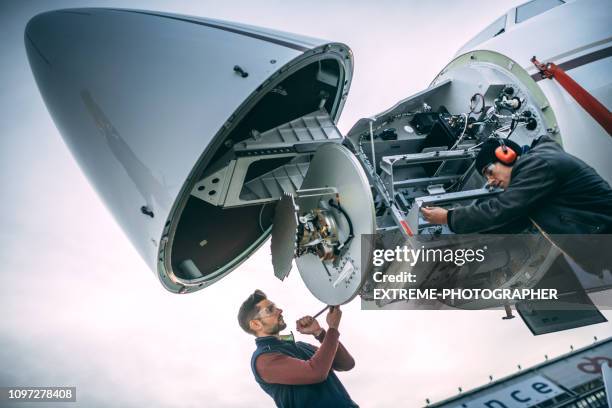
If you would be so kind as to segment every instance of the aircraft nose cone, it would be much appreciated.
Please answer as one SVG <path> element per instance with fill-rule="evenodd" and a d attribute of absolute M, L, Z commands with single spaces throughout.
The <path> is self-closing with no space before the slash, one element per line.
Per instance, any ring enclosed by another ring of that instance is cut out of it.
<path fill-rule="evenodd" d="M 192 185 L 216 159 L 225 155 L 226 148 L 235 138 L 244 138 L 243 129 L 267 128 L 304 113 L 305 101 L 319 101 L 319 87 L 334 87 L 335 101 L 330 111 L 336 117 L 343 104 L 352 73 L 352 56 L 345 45 L 230 22 L 141 10 L 82 8 L 46 12 L 33 17 L 25 27 L 24 40 L 30 65 L 42 97 L 63 139 L 88 178 L 139 252 L 169 291 L 180 292 L 184 288 L 179 279 L 192 279 L 182 275 L 177 265 L 191 259 L 210 284 L 226 274 L 253 252 L 265 237 L 249 211 L 240 210 L 225 212 L 191 196 Z M 240 242 L 228 247 L 222 237 L 202 253 L 202 239 L 193 240 L 200 231 L 209 229 L 208 219 L 215 219 L 245 226 Z M 279 99 L 273 94 L 273 89 L 283 83 L 297 90 Z M 249 76 L 237 75 L 236 65 L 248 72 Z M 330 76 L 319 77 L 327 63 Z M 189 287 L 189 291 L 201 289 L 201 285 Z"/>

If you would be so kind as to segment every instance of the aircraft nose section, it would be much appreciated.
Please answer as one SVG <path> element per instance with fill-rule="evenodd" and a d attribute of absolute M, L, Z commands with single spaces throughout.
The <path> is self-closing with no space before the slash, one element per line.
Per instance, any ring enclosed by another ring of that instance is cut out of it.
<path fill-rule="evenodd" d="M 345 45 L 231 22 L 142 10 L 83 8 L 46 12 L 33 17 L 25 27 L 24 40 L 30 65 L 45 104 L 65 142 L 87 177 L 140 253 L 168 289 L 174 292 L 194 291 L 214 282 L 237 266 L 259 246 L 267 236 L 258 220 L 259 208 L 255 206 L 226 211 L 192 195 L 193 188 L 217 161 L 233 153 L 233 144 L 250 136 L 250 129 L 271 129 L 319 108 L 322 95 L 329 95 L 325 107 L 334 119 L 338 116 L 348 91 L 352 70 L 351 52 Z M 190 262 L 201 275 L 182 271 L 181 266 Z M 220 230 L 216 237 L 200 234 Z M 233 232 L 240 225 L 239 241 Z"/>

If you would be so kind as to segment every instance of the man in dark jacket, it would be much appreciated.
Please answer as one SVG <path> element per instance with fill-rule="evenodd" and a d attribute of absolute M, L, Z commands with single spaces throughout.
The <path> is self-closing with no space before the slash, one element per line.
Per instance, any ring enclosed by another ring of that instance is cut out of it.
<path fill-rule="evenodd" d="M 333 370 L 344 371 L 352 369 L 355 363 L 352 357 L 340 342 L 338 328 L 341 317 L 340 307 L 332 307 L 327 315 L 328 331 L 323 330 L 314 318 L 306 316 L 296 321 L 297 329 L 300 333 L 313 335 L 321 344 L 319 348 L 303 342 L 296 342 L 292 339 L 285 339 L 278 333 L 286 328 L 281 309 L 271 302 L 262 291 L 256 290 L 242 305 L 239 311 L 238 320 L 242 329 L 256 336 L 256 349 L 251 358 L 251 368 L 256 380 L 265 392 L 271 396 L 278 407 L 357 408 Z"/>
<path fill-rule="evenodd" d="M 531 222 L 559 246 L 554 234 L 612 234 L 612 188 L 593 169 L 581 160 L 563 151 L 560 145 L 548 136 L 543 136 L 534 142 L 530 150 L 523 155 L 521 147 L 512 141 L 492 138 L 484 142 L 476 159 L 475 168 L 485 176 L 490 186 L 502 187 L 506 190 L 493 198 L 481 200 L 471 205 L 448 210 L 438 207 L 425 207 L 420 210 L 429 222 L 437 224 L 447 224 L 454 233 L 470 233 L 494 230 L 498 232 L 506 230 L 516 230 L 515 226 L 527 226 Z M 560 245 L 562 250 L 567 249 L 566 243 Z"/>

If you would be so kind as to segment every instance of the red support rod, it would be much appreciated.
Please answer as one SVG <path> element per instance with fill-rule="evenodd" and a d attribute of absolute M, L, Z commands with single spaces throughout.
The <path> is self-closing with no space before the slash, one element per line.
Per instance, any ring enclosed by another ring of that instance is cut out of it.
<path fill-rule="evenodd" d="M 577 101 L 579 105 L 589 113 L 607 132 L 612 137 L 612 115 L 608 109 L 587 91 L 582 87 L 568 75 L 563 70 L 553 63 L 542 64 L 534 56 L 531 60 L 545 78 L 552 79 L 556 79 L 561 86 Z"/>

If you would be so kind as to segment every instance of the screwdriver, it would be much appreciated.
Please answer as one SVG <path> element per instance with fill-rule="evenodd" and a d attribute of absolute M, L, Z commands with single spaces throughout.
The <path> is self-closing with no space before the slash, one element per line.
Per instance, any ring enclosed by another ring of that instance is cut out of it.
<path fill-rule="evenodd" d="M 315 319 L 328 309 L 331 306 L 327 306 L 326 304 L 325 308 L 324 308 L 312 317 Z"/>

